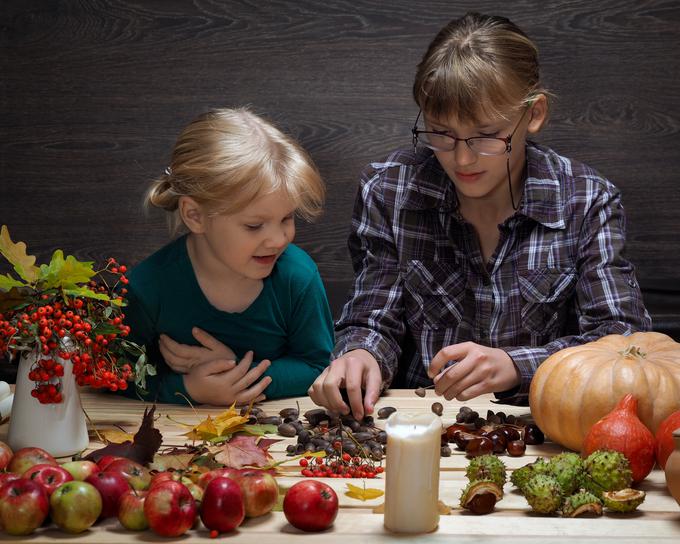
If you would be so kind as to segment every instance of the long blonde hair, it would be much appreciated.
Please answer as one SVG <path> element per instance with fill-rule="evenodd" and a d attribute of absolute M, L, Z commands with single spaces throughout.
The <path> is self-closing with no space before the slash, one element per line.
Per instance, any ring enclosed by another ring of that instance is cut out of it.
<path fill-rule="evenodd" d="M 242 209 L 259 196 L 284 189 L 296 206 L 296 213 L 306 220 L 311 220 L 321 213 L 325 192 L 323 181 L 311 158 L 292 137 L 285 134 L 268 121 L 245 108 L 211 110 L 199 116 L 181 132 L 174 147 L 170 165 L 161 176 L 152 181 L 145 198 L 145 205 L 161 208 L 169 212 L 169 227 L 174 234 L 183 227 L 178 208 L 179 198 L 187 195 L 206 207 L 214 214 L 232 214 Z"/>
<path fill-rule="evenodd" d="M 538 48 L 524 32 L 507 18 L 476 13 L 469 13 L 458 19 L 454 19 L 441 29 L 430 45 L 418 67 L 413 89 L 414 98 L 422 110 L 435 118 L 454 117 L 459 121 L 477 123 L 481 114 L 491 118 L 507 118 L 509 114 L 529 104 L 538 93 L 551 94 L 541 85 L 538 56 Z"/>

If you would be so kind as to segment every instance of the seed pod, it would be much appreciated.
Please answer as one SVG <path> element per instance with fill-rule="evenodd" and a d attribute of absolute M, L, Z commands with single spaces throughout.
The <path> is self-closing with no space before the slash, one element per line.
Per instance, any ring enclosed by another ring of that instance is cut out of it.
<path fill-rule="evenodd" d="M 488 514 L 493 510 L 496 502 L 502 499 L 503 493 L 496 483 L 489 481 L 476 481 L 470 483 L 464 490 L 460 501 L 460 505 L 465 508 L 476 514 Z"/>
<path fill-rule="evenodd" d="M 310 425 L 315 426 L 319 425 L 323 421 L 329 421 L 329 416 L 325 409 L 313 409 L 305 412 L 304 417 L 306 418 Z"/>
<path fill-rule="evenodd" d="M 260 424 L 274 425 L 278 426 L 282 424 L 282 420 L 280 416 L 258 416 L 256 421 Z"/>
<path fill-rule="evenodd" d="M 373 438 L 373 434 L 369 432 L 358 432 L 353 434 L 354 439 L 359 443 L 363 443 Z"/>
<path fill-rule="evenodd" d="M 291 437 L 296 436 L 297 432 L 296 428 L 292 425 L 288 423 L 283 423 L 278 426 L 277 431 L 279 435 L 287 437 Z"/>
<path fill-rule="evenodd" d="M 283 418 L 287 418 L 291 417 L 297 419 L 299 415 L 299 412 L 297 408 L 285 408 L 281 410 L 280 409 L 279 415 Z"/>
<path fill-rule="evenodd" d="M 380 431 L 376 436 L 376 441 L 380 444 L 386 444 L 387 442 L 387 433 L 384 431 Z"/>

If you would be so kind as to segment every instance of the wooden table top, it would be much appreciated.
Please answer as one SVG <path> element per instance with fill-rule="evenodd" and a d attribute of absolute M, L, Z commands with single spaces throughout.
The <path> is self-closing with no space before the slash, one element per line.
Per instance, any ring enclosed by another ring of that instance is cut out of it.
<path fill-rule="evenodd" d="M 459 507 L 459 497 L 467 482 L 464 472 L 469 460 L 462 453 L 453 447 L 453 456 L 441 459 L 440 500 L 453 508 L 450 515 L 442 515 L 437 530 L 429 534 L 413 536 L 393 535 L 383 528 L 383 514 L 373 513 L 373 508 L 384 502 L 384 497 L 364 502 L 345 496 L 346 483 L 362 486 L 361 479 L 322 479 L 336 490 L 340 503 L 340 509 L 333 527 L 322 533 L 302 533 L 288 524 L 282 512 L 273 512 L 259 518 L 247 519 L 236 532 L 219 536 L 230 542 L 290 542 L 315 538 L 317 542 L 376 543 L 406 538 L 431 542 L 531 542 L 564 543 L 612 541 L 617 543 L 655 541 L 680 542 L 680 508 L 667 491 L 663 471 L 656 467 L 640 487 L 647 492 L 646 500 L 635 513 L 624 515 L 605 512 L 602 517 L 572 519 L 539 515 L 532 512 L 526 501 L 508 481 L 505 487 L 505 495 L 491 514 L 476 516 Z M 82 392 L 83 407 L 98 429 L 118 425 L 133 433 L 138 429 L 145 404 L 133 400 L 94 392 Z M 147 531 L 138 533 L 125 530 L 112 518 L 96 525 L 82 535 L 69 535 L 58 530 L 53 526 L 45 528 L 28 537 L 17 537 L 16 541 L 45 542 L 61 542 L 126 543 L 168 540 Z M 156 426 L 163 434 L 164 446 L 185 444 L 185 430 L 167 417 L 194 424 L 209 415 L 217 415 L 225 409 L 200 407 L 195 408 L 158 404 Z M 432 401 L 442 400 L 429 391 L 425 398 L 417 397 L 412 390 L 392 390 L 381 398 L 376 408 L 392 406 L 405 413 L 429 412 Z M 525 456 L 514 458 L 506 455 L 500 456 L 510 471 L 535 460 L 537 456 L 549 457 L 564 450 L 555 444 L 547 442 L 539 446 L 528 446 Z M 487 409 L 518 415 L 529 414 L 528 408 L 492 404 L 490 394 L 465 403 L 485 417 Z M 301 413 L 315 406 L 308 397 L 265 402 L 260 405 L 269 415 L 277 415 L 280 409 L 299 405 Z M 276 478 L 281 486 L 288 487 L 301 479 L 297 462 L 281 465 L 281 475 Z M 178 540 L 189 543 L 206 541 L 210 535 L 202 525 Z M 461 403 L 444 401 L 443 423 L 452 423 Z M 286 459 L 285 448 L 293 438 L 274 443 L 269 450 L 276 460 Z M 384 474 L 376 480 L 365 480 L 367 487 L 384 489 Z M 0 440 L 5 440 L 8 424 L 0 426 Z M 93 439 L 91 446 L 98 449 L 102 444 Z M 11 541 L 12 537 L 3 534 L 0 539 Z M 384 420 L 375 420 L 379 426 L 384 426 Z"/>

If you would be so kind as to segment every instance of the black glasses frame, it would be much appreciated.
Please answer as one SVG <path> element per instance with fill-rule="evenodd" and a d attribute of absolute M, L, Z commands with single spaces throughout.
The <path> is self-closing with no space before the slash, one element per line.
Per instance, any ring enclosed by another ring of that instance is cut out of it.
<path fill-rule="evenodd" d="M 420 109 L 413 126 L 411 130 L 412 134 L 412 141 L 415 153 L 419 140 L 419 134 L 432 134 L 440 136 L 444 136 L 453 140 L 453 147 L 449 150 L 436 149 L 446 152 L 455 150 L 456 146 L 459 141 L 465 142 L 469 149 L 478 155 L 489 156 L 498 156 L 511 153 L 512 147 L 511 142 L 514 135 L 531 105 L 530 103 L 524 110 L 518 122 L 510 134 L 506 138 L 478 136 L 467 138 L 459 138 L 446 133 L 446 131 L 432 131 L 420 130 L 416 127 L 422 113 L 422 109 Z M 492 154 L 486 153 L 482 153 L 475 149 L 470 143 L 470 141 L 481 139 L 488 140 L 497 140 L 502 142 L 506 145 L 504 151 Z"/>

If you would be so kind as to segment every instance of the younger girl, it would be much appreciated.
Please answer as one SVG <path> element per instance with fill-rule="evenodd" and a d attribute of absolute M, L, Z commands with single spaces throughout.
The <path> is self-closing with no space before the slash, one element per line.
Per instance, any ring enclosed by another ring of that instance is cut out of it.
<path fill-rule="evenodd" d="M 225 405 L 303 394 L 328 363 L 333 343 L 332 320 L 324 288 L 315 263 L 303 250 L 291 244 L 295 234 L 295 215 L 310 219 L 320 213 L 325 187 L 309 156 L 290 138 L 266 121 L 246 109 L 220 109 L 203 114 L 187 126 L 177 139 L 170 166 L 149 188 L 146 204 L 168 210 L 172 230 L 184 227 L 188 232 L 141 262 L 129 275 L 129 305 L 125 311 L 133 340 L 146 345 L 150 362 L 156 364 L 158 375 L 147 379 L 147 400 L 165 402 L 189 402 Z"/>

